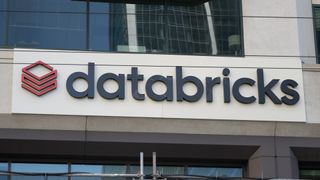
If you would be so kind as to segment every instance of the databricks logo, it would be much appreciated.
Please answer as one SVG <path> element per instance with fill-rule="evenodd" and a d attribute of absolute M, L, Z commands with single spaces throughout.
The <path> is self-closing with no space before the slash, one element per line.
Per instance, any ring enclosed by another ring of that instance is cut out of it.
<path fill-rule="evenodd" d="M 22 83 L 21 87 L 25 89 L 34 94 L 38 96 L 41 96 L 57 88 L 57 79 L 56 81 L 57 75 L 57 70 L 55 70 L 49 65 L 41 61 L 38 61 L 22 69 L 22 74 L 21 79 Z M 31 72 L 31 69 L 39 67 L 40 66 L 44 67 L 46 70 L 50 70 L 44 74 L 39 76 Z"/>

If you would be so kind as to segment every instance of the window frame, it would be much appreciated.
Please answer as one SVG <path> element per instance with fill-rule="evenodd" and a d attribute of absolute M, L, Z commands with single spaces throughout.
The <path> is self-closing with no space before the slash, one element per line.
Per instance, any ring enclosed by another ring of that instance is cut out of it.
<path fill-rule="evenodd" d="M 316 24 L 315 9 L 318 8 L 320 9 L 320 4 L 312 4 L 312 12 L 313 28 L 314 40 L 315 52 L 315 56 L 316 64 L 320 64 L 320 59 L 318 51 L 318 48 L 320 48 L 317 42 L 317 39 L 320 38 L 320 37 L 318 37 L 316 29 Z"/>
<path fill-rule="evenodd" d="M 85 5 L 86 9 L 84 13 L 85 17 L 85 23 L 84 27 L 85 32 L 84 32 L 86 37 L 84 37 L 85 42 L 84 43 L 84 49 L 79 49 L 75 48 L 69 49 L 65 48 L 65 49 L 57 47 L 58 48 L 53 48 L 51 49 L 57 50 L 84 51 L 93 52 L 114 53 L 123 53 L 128 54 L 126 53 L 135 54 L 157 55 L 168 55 L 185 56 L 183 55 L 192 56 L 202 56 L 215 57 L 213 56 L 222 57 L 228 57 L 241 58 L 245 57 L 244 34 L 243 13 L 243 7 L 242 0 L 236 0 L 238 1 L 239 11 L 237 18 L 239 18 L 239 27 L 240 45 L 239 54 L 210 54 L 200 53 L 198 54 L 195 52 L 170 53 L 165 47 L 164 52 L 134 52 L 126 51 L 104 50 L 91 50 L 90 44 L 91 40 L 91 19 L 90 21 L 91 15 L 90 5 L 91 1 L 89 0 L 84 0 Z M 7 12 L 7 20 L 8 18 L 7 25 L 5 35 L 5 42 L 7 47 L 15 47 L 15 45 L 11 46 L 8 46 L 9 32 L 8 27 L 9 29 L 8 23 L 9 25 L 9 15 L 10 11 L 8 9 Z M 37 49 L 47 49 L 49 48 L 41 47 L 37 47 Z M 33 49 L 35 48 L 29 47 L 24 47 L 23 48 L 29 49 Z M 163 46 L 169 46 L 168 42 Z M 167 36 L 165 39 L 168 40 Z M 9 7 L 9 2 L 8 5 Z M 65 12 L 60 12 L 63 13 Z"/>

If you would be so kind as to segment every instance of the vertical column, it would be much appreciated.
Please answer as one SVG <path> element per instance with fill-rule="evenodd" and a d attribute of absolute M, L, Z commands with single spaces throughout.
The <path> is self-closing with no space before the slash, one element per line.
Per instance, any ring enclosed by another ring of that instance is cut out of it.
<path fill-rule="evenodd" d="M 261 147 L 249 158 L 248 163 L 247 172 L 247 176 L 250 178 L 275 178 L 277 177 L 276 168 L 276 160 L 274 156 L 273 146 L 269 146 L 271 147 Z"/>
<path fill-rule="evenodd" d="M 299 177 L 299 171 L 298 160 L 295 155 L 292 151 L 291 148 L 297 141 L 293 140 L 296 138 L 279 137 L 278 135 L 275 139 L 276 155 L 276 159 L 278 170 L 277 168 L 278 174 L 278 178 L 287 178 L 298 179 Z M 278 128 L 278 133 L 282 130 Z"/>
<path fill-rule="evenodd" d="M 289 152 L 290 150 L 290 155 L 288 156 L 278 156 L 276 159 L 277 164 L 278 178 L 286 178 L 299 179 L 299 172 L 298 161 L 294 154 L 292 152 L 288 147 Z"/>
<path fill-rule="evenodd" d="M 305 63 L 309 63 L 312 64 L 316 63 L 316 60 L 315 55 L 316 57 L 315 45 L 316 41 L 315 40 L 315 35 L 314 30 L 312 8 L 312 1 L 310 0 L 300 1 L 302 0 L 295 0 L 296 5 L 296 9 L 297 23 L 298 32 L 299 50 L 300 59 Z"/>
<path fill-rule="evenodd" d="M 278 142 L 275 144 L 270 144 L 261 146 L 249 159 L 248 162 L 247 172 L 247 176 L 251 178 L 276 178 L 295 179 L 299 179 L 299 172 L 298 161 L 296 157 L 286 142 Z"/>

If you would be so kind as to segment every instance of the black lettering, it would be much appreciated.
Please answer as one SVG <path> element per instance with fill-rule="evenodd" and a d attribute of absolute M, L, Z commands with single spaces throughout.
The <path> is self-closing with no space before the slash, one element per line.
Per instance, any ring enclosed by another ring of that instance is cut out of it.
<path fill-rule="evenodd" d="M 252 86 L 256 83 L 255 82 L 253 79 L 247 78 L 239 78 L 234 84 L 232 90 L 233 95 L 236 100 L 241 103 L 246 104 L 250 104 L 256 101 L 256 98 L 253 96 L 247 97 L 243 96 L 240 92 L 240 87 L 243 85 L 247 85 Z"/>
<path fill-rule="evenodd" d="M 139 91 L 138 84 L 139 86 L 139 81 L 143 81 L 144 79 L 144 75 L 142 75 L 138 74 L 138 70 L 137 67 L 132 67 L 131 70 L 131 74 L 128 74 L 126 79 L 131 81 L 131 90 L 133 98 L 137 100 L 143 100 L 145 99 L 145 95 L 144 94 L 140 94 Z"/>
<path fill-rule="evenodd" d="M 264 76 L 263 69 L 257 69 L 258 88 L 259 100 L 259 104 L 265 104 L 265 96 L 267 96 L 271 99 L 274 104 L 282 104 L 282 103 L 278 97 L 273 93 L 272 89 L 279 81 L 279 79 L 275 79 L 271 80 L 265 87 L 264 80 Z"/>
<path fill-rule="evenodd" d="M 217 85 L 221 83 L 221 78 L 219 77 L 217 77 L 213 79 L 209 77 L 207 77 L 206 80 L 206 101 L 208 102 L 212 102 L 213 100 L 213 88 L 216 84 Z"/>
<path fill-rule="evenodd" d="M 173 99 L 173 78 L 174 77 L 170 76 L 165 77 L 160 75 L 156 75 L 151 77 L 147 80 L 146 87 L 146 92 L 149 98 L 156 101 L 164 101 L 162 100 L 172 101 Z M 153 90 L 153 84 L 157 82 L 160 82 L 164 84 L 165 84 L 166 88 L 166 92 L 165 93 L 160 95 L 156 94 Z"/>
<path fill-rule="evenodd" d="M 226 103 L 230 103 L 231 100 L 230 95 L 230 81 L 229 77 L 225 77 L 223 78 L 223 82 L 224 98 L 224 102 Z M 228 68 L 224 68 L 223 70 L 223 74 L 224 76 L 228 76 L 230 74 L 230 70 Z"/>
<path fill-rule="evenodd" d="M 204 89 L 203 85 L 200 79 L 197 78 L 193 76 L 188 76 L 183 78 L 182 72 L 182 68 L 181 66 L 177 66 L 176 69 L 177 88 L 177 101 L 182 101 L 184 100 L 190 102 L 195 102 L 199 100 L 202 97 Z M 190 96 L 184 93 L 183 86 L 187 83 L 191 83 L 195 85 L 197 89 L 197 90 L 195 94 Z"/>
<path fill-rule="evenodd" d="M 281 83 L 281 91 L 286 94 L 292 97 L 290 100 L 287 96 L 283 96 L 281 99 L 284 104 L 289 105 L 294 105 L 299 101 L 300 97 L 299 93 L 296 91 L 292 89 L 290 88 L 297 88 L 298 84 L 296 81 L 289 79 L 285 80 Z"/>
<path fill-rule="evenodd" d="M 120 74 L 118 75 L 112 73 L 108 73 L 104 74 L 98 79 L 97 88 L 99 95 L 106 99 L 113 99 L 117 98 L 120 99 L 124 99 L 125 95 L 125 86 L 124 81 L 125 77 L 124 74 Z M 108 92 L 104 89 L 104 83 L 108 81 L 108 80 L 112 80 L 116 82 L 118 85 L 118 90 L 112 93 Z"/>
<path fill-rule="evenodd" d="M 92 99 L 94 98 L 94 94 L 95 72 L 95 63 L 88 63 L 88 74 L 86 74 L 82 72 L 77 72 L 73 73 L 68 77 L 66 85 L 68 93 L 73 97 L 76 98 L 80 98 L 89 97 L 87 98 Z M 82 92 L 79 92 L 74 89 L 73 84 L 77 79 L 82 79 L 88 82 L 88 88 Z"/>

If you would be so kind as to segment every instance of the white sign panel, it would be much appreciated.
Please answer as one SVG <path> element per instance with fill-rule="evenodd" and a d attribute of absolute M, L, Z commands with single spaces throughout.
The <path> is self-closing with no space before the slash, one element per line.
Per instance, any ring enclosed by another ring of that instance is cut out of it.
<path fill-rule="evenodd" d="M 230 57 L 191 56 L 157 55 L 85 52 L 24 49 L 15 49 L 14 57 L 12 113 L 37 114 L 103 116 L 140 117 L 227 120 L 281 121 L 302 122 L 306 121 L 301 61 L 297 58 L 264 58 Z"/>

